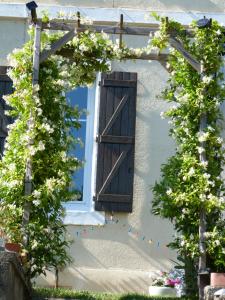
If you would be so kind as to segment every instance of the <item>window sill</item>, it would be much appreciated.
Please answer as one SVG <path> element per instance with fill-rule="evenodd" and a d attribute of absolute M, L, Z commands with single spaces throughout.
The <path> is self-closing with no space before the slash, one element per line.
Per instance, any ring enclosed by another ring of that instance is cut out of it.
<path fill-rule="evenodd" d="M 94 225 L 92 226 L 104 225 L 105 223 L 105 213 L 102 213 L 94 211 L 85 211 L 68 210 L 67 208 L 66 213 L 66 214 L 63 221 L 65 225 Z"/>

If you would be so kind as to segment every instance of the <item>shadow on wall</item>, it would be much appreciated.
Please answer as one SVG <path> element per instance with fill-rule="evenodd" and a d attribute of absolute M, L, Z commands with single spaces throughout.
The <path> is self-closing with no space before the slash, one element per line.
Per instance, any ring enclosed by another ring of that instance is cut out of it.
<path fill-rule="evenodd" d="M 101 292 L 114 293 L 126 293 L 130 292 L 135 293 L 135 292 L 140 293 L 148 293 L 149 279 L 146 275 L 146 279 L 143 279 L 143 276 L 138 277 L 137 275 L 132 277 L 131 278 L 128 274 L 127 279 L 117 277 L 117 279 L 114 275 L 114 279 L 110 281 L 105 280 L 102 275 L 98 276 L 98 272 L 96 272 L 95 278 L 85 275 L 85 272 L 80 272 L 78 269 L 74 270 L 71 268 L 65 272 L 60 274 L 60 279 L 65 275 L 67 279 L 65 284 L 65 279 L 62 283 L 61 279 L 60 282 L 60 287 L 74 288 L 74 285 L 76 290 L 85 291 Z M 46 280 L 46 278 L 41 278 L 43 279 L 39 285 L 43 287 L 49 287 L 49 281 Z"/>
<path fill-rule="evenodd" d="M 159 1 L 168 11 L 168 7 L 169 7 L 171 11 L 172 9 L 176 10 L 176 9 L 184 11 L 200 11 L 209 12 L 207 11 L 214 12 L 223 12 L 224 10 L 224 1 L 219 1 L 213 0 L 215 1 L 207 0 L 201 0 L 195 1 L 185 0 L 159 0 Z"/>

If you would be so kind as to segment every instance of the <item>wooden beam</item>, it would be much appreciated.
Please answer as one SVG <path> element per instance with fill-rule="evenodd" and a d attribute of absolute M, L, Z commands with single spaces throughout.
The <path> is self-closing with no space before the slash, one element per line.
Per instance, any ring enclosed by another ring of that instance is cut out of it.
<path fill-rule="evenodd" d="M 118 25 L 118 23 L 114 22 L 104 22 L 104 24 L 100 24 L 103 22 L 93 22 L 93 24 L 89 25 L 80 24 L 80 28 L 79 31 L 83 31 L 88 30 L 97 32 L 101 33 L 102 31 L 109 34 L 119 34 L 138 35 L 149 36 L 150 32 L 155 32 L 160 29 L 158 24 L 149 24 L 149 26 L 133 26 L 129 26 L 127 22 L 125 26 L 124 23 L 122 29 Z M 73 22 L 66 23 L 68 22 L 61 22 L 51 21 L 48 23 L 43 23 L 42 28 L 43 29 L 69 31 L 73 30 L 75 28 L 76 22 L 71 23 Z"/>
<path fill-rule="evenodd" d="M 43 51 L 40 56 L 40 63 L 44 62 L 45 60 L 53 54 L 54 54 L 59 50 L 68 42 L 76 35 L 76 31 L 77 30 L 73 29 L 67 33 L 62 37 L 58 40 L 54 42 L 49 50 L 43 50 Z"/>
<path fill-rule="evenodd" d="M 34 88 L 34 85 L 38 84 L 39 74 L 39 60 L 41 41 L 41 24 L 42 23 L 38 22 L 35 25 L 35 32 L 33 50 L 33 70 L 32 85 Z M 26 162 L 25 173 L 25 196 L 27 196 L 31 195 L 32 191 L 32 162 L 31 158 L 28 158 Z M 22 220 L 22 228 L 24 229 L 25 226 L 28 222 L 30 217 L 30 213 L 31 209 L 29 200 L 24 205 L 23 215 Z M 32 125 L 33 127 L 33 119 L 31 111 L 30 114 L 30 118 L 28 122 L 28 132 L 30 129 Z M 28 239 L 27 235 L 24 235 L 24 241 L 23 241 L 25 245 L 28 243 Z M 32 145 L 33 141 L 30 139 L 28 142 L 28 147 Z"/>
<path fill-rule="evenodd" d="M 158 53 L 160 54 L 152 53 L 149 54 L 145 53 L 141 54 L 143 55 L 138 56 L 134 55 L 125 57 L 123 58 L 126 59 L 149 60 L 155 60 L 165 62 L 168 60 L 168 54 L 164 53 Z M 62 48 L 62 49 L 57 51 L 56 54 L 61 55 L 70 59 L 75 59 L 74 56 L 74 52 L 72 49 L 68 49 Z"/>
<path fill-rule="evenodd" d="M 155 32 L 159 30 L 159 24 L 153 23 L 141 23 L 143 24 L 127 22 L 123 24 L 122 33 L 123 34 L 134 35 L 138 35 L 149 36 L 150 31 L 151 32 Z M 118 27 L 118 22 L 106 21 L 92 21 L 94 22 L 90 25 L 86 25 L 82 24 L 80 26 L 80 30 L 83 31 L 87 30 L 87 29 L 91 31 L 100 32 L 104 31 L 105 33 L 112 34 L 121 34 L 121 29 L 119 25 Z M 43 29 L 57 30 L 68 31 L 74 29 L 77 23 L 75 20 L 62 21 L 58 20 L 53 20 L 47 23 L 43 23 L 42 28 Z M 184 25 L 184 30 L 188 31 L 186 33 L 190 33 L 194 30 L 191 27 Z"/>
<path fill-rule="evenodd" d="M 181 42 L 179 42 L 176 38 L 172 37 L 170 37 L 169 40 L 170 45 L 182 54 L 183 56 L 194 69 L 199 73 L 201 73 L 201 67 L 200 62 L 197 61 L 184 47 Z"/>
<path fill-rule="evenodd" d="M 107 135 L 100 135 L 97 139 L 98 142 L 101 143 L 108 143 L 115 144 L 113 143 L 119 144 L 117 143 L 122 144 L 133 144 L 134 142 L 134 137 L 130 136 L 123 136 Z"/>
<path fill-rule="evenodd" d="M 132 199 L 132 195 L 122 194 L 98 194 L 97 196 L 97 200 L 100 202 L 105 202 L 122 203 L 120 202 L 126 203 L 130 203 L 131 199 Z"/>

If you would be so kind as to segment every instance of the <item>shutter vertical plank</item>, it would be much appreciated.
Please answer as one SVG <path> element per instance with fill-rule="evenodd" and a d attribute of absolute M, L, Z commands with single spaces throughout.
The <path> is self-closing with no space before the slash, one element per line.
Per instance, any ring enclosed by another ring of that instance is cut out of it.
<path fill-rule="evenodd" d="M 113 144 L 112 147 L 112 164 L 113 166 L 116 162 L 120 154 L 120 144 Z M 114 107 L 113 111 L 115 111 L 119 104 L 122 98 L 122 88 L 114 88 L 115 92 L 114 103 Z M 112 128 L 112 135 L 118 136 L 120 135 L 121 119 L 121 113 L 120 113 Z M 118 193 L 119 176 L 115 176 L 113 180 L 110 185 L 110 192 L 114 191 L 114 192 Z M 121 81 L 123 78 L 123 73 L 121 72 L 116 72 L 115 75 L 115 79 Z M 125 157 L 124 160 L 126 159 Z"/>
<path fill-rule="evenodd" d="M 123 112 L 121 116 L 121 125 L 120 132 L 121 136 L 129 136 L 132 134 L 129 130 L 129 120 L 128 123 L 129 117 L 129 108 L 131 104 L 131 98 L 130 92 L 134 89 L 132 89 L 125 87 L 123 89 L 123 95 L 128 95 L 128 102 L 126 106 L 124 108 Z M 129 155 L 126 156 L 123 166 L 121 166 L 121 169 L 119 175 L 119 190 L 124 193 L 124 194 L 129 193 L 129 183 L 126 181 L 125 184 L 123 178 L 128 176 L 128 163 L 131 149 L 130 149 L 129 150 Z M 127 73 L 123 73 L 123 80 L 130 80 L 130 73 L 125 72 Z M 126 149 L 128 149 L 129 145 L 121 145 L 121 150 L 123 151 Z"/>
<path fill-rule="evenodd" d="M 129 125 L 129 130 L 131 133 L 132 131 L 135 137 L 136 129 L 136 121 L 135 123 L 136 115 L 136 102 L 137 88 L 137 84 L 136 87 L 134 90 L 130 90 L 130 97 L 131 102 L 129 106 L 129 114 L 128 118 L 134 120 L 134 122 L 130 122 Z M 129 184 L 133 183 L 134 165 L 134 158 L 135 148 L 134 146 L 130 153 L 128 160 L 128 180 Z M 130 79 L 136 81 L 137 83 L 137 73 L 131 73 L 130 78 Z"/>
<path fill-rule="evenodd" d="M 96 186 L 96 190 L 99 191 L 101 187 L 101 185 L 103 181 L 103 177 L 104 161 L 104 147 L 102 144 L 98 144 L 98 148 L 97 161 L 98 162 L 97 167 Z M 100 99 L 99 112 L 99 120 L 98 125 L 99 129 L 98 132 L 98 136 L 104 130 L 105 122 L 106 101 L 107 93 L 107 89 L 103 88 L 102 87 L 100 95 Z M 108 77 L 107 74 L 103 74 L 102 73 L 101 84 L 103 80 Z"/>
<path fill-rule="evenodd" d="M 121 212 L 132 212 L 133 191 L 134 159 L 135 126 L 136 116 L 136 96 L 137 74 L 125 72 L 114 72 L 108 75 L 102 74 L 100 100 L 99 123 L 99 130 L 97 164 L 96 184 L 95 209 L 100 211 Z M 122 99 L 127 99 L 120 107 L 118 106 Z"/>
<path fill-rule="evenodd" d="M 105 117 L 104 128 L 102 132 L 101 130 L 101 134 L 103 132 L 113 113 L 114 108 L 113 104 L 115 96 L 115 89 L 112 87 L 108 87 L 110 88 L 103 88 L 107 90 L 106 104 L 105 113 Z M 103 177 L 103 181 L 104 183 L 106 179 L 111 170 L 112 166 L 112 145 L 107 143 L 105 143 L 104 146 L 102 145 L 104 148 L 104 164 Z M 108 78 L 113 79 L 114 79 L 114 73 L 108 75 Z M 111 132 L 111 131 L 112 130 L 108 131 Z"/>

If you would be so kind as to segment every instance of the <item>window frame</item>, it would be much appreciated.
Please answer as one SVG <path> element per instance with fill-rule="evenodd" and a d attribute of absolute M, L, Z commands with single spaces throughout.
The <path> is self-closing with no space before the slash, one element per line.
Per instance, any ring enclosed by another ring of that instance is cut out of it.
<path fill-rule="evenodd" d="M 97 146 L 96 138 L 98 130 L 99 102 L 100 90 L 98 83 L 101 75 L 97 74 L 95 83 L 90 87 L 88 88 L 87 103 L 87 114 L 86 129 L 85 152 L 84 173 L 83 196 L 83 200 L 81 201 L 68 202 L 63 205 L 65 209 L 65 213 L 64 222 L 65 225 L 105 225 L 105 213 L 95 211 L 93 198 L 95 193 L 96 170 L 97 166 Z"/>

